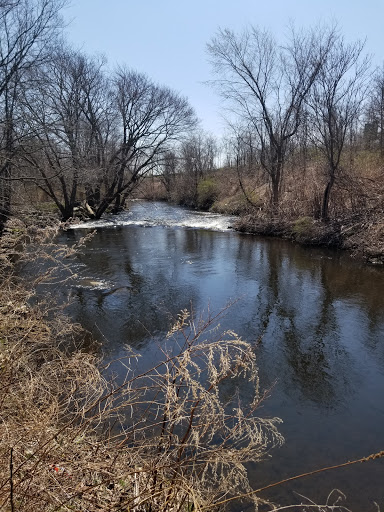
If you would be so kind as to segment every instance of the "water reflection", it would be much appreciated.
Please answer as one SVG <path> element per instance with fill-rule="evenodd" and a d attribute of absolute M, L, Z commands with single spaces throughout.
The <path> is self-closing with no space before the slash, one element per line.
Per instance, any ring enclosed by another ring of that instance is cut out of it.
<path fill-rule="evenodd" d="M 215 312 L 236 300 L 221 320 L 221 329 L 230 328 L 257 346 L 262 387 L 274 386 L 271 397 L 263 406 L 263 413 L 283 417 L 283 430 L 288 442 L 263 470 L 262 475 L 257 467 L 249 469 L 255 481 L 265 481 L 364 455 L 384 448 L 384 272 L 374 268 L 364 268 L 341 253 L 301 247 L 279 240 L 265 240 L 235 233 L 157 226 L 151 227 L 123 226 L 100 229 L 73 263 L 83 267 L 81 277 L 105 284 L 101 286 L 74 286 L 72 290 L 73 302 L 69 309 L 74 318 L 94 333 L 102 343 L 107 359 L 123 355 L 126 342 L 140 351 L 147 363 L 156 356 L 156 343 L 161 343 L 173 317 L 182 309 L 192 306 L 197 313 L 208 307 Z M 355 491 L 356 483 L 343 481 L 343 490 L 359 503 L 361 498 Z M 63 244 L 78 239 L 83 232 L 78 230 L 62 235 Z M 384 499 L 383 491 L 371 486 L 367 494 L 379 501 Z M 370 469 L 371 477 L 377 480 L 376 469 Z M 325 479 L 330 490 L 336 485 Z M 157 215 L 163 215 L 160 204 Z M 178 220 L 183 211 L 177 211 Z"/>
<path fill-rule="evenodd" d="M 108 284 L 105 288 L 75 286 L 72 294 L 77 298 L 70 310 L 75 318 L 96 333 L 100 332 L 109 353 L 119 352 L 122 345 L 127 342 L 139 349 L 151 343 L 151 336 L 166 332 L 171 319 L 182 309 L 192 305 L 198 311 L 207 307 L 219 309 L 231 301 L 239 299 L 223 320 L 224 327 L 232 328 L 245 338 L 255 342 L 262 333 L 263 341 L 260 356 L 267 367 L 273 366 L 273 374 L 283 376 L 287 385 L 310 400 L 331 407 L 337 403 L 339 396 L 350 392 L 349 381 L 357 361 L 356 340 L 362 341 L 373 356 L 383 359 L 383 302 L 378 300 L 378 289 L 383 284 L 383 273 L 362 268 L 347 259 L 331 258 L 329 253 L 301 248 L 272 240 L 267 241 L 230 233 L 165 228 L 119 227 L 99 230 L 78 259 L 88 277 Z M 81 235 L 77 230 L 66 234 L 68 241 Z M 367 276 L 375 279 L 375 286 L 367 286 Z"/>

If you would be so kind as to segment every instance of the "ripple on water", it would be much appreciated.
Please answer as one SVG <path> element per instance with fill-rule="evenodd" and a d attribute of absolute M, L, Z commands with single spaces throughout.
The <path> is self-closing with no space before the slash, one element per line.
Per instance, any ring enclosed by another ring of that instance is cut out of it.
<path fill-rule="evenodd" d="M 118 215 L 106 215 L 103 219 L 78 223 L 70 226 L 70 229 L 88 229 L 107 228 L 123 226 L 133 226 L 146 227 L 159 226 L 177 228 L 203 229 L 217 231 L 226 231 L 231 230 L 235 217 L 226 215 L 215 214 L 208 212 L 197 212 L 197 211 L 180 208 L 176 209 L 173 207 L 157 203 L 149 203 L 145 203 L 145 211 L 142 203 L 135 203 L 130 211 L 124 212 Z"/>

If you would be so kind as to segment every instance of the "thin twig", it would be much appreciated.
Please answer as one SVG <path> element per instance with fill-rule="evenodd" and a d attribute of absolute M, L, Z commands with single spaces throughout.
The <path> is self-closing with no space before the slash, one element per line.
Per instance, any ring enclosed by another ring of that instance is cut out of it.
<path fill-rule="evenodd" d="M 359 463 L 365 462 L 376 459 L 384 457 L 384 450 L 365 457 L 351 461 L 318 469 L 281 480 L 252 491 L 233 497 L 221 501 L 216 503 L 215 506 L 220 506 L 232 501 L 245 498 L 261 492 L 288 482 L 296 480 L 309 476 L 331 470 L 340 468 Z M 203 510 L 207 510 L 206 506 Z"/>
<path fill-rule="evenodd" d="M 11 447 L 10 452 L 10 462 L 9 466 L 10 470 L 10 498 L 11 512 L 13 512 L 15 511 L 14 504 L 14 498 L 13 479 L 13 447 Z"/>

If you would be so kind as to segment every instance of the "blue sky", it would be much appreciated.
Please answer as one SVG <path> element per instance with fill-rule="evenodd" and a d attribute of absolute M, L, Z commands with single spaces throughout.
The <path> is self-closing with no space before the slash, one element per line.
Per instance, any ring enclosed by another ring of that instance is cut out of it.
<path fill-rule="evenodd" d="M 384 61 L 384 0 L 295 0 L 162 0 L 71 0 L 71 5 L 63 12 L 68 23 L 66 30 L 67 36 L 74 46 L 92 54 L 105 54 L 111 68 L 119 64 L 144 72 L 157 82 L 168 86 L 188 97 L 202 122 L 203 129 L 220 136 L 224 132 L 224 124 L 219 114 L 220 101 L 217 95 L 203 83 L 211 78 L 206 52 L 206 44 L 215 34 L 219 27 L 240 30 L 249 23 L 270 29 L 277 38 L 283 39 L 289 22 L 293 21 L 298 28 L 337 21 L 345 37 L 350 41 L 367 38 L 366 52 L 374 55 L 374 63 L 381 66 Z"/>

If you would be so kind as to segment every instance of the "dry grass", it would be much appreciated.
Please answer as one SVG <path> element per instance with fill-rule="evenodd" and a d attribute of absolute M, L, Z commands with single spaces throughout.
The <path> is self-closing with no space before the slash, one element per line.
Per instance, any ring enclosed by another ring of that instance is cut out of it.
<path fill-rule="evenodd" d="M 70 354 L 64 349 L 69 337 L 73 339 L 78 328 L 59 316 L 49 323 L 45 312 L 27 305 L 29 295 L 21 289 L 9 289 L 10 283 L 4 291 L 9 299 L 1 309 L 1 388 L 0 455 L 2 462 L 0 474 L 0 506 L 2 510 L 148 510 L 180 510 L 188 502 L 197 507 L 206 506 L 249 488 L 244 462 L 263 459 L 272 447 L 280 444 L 282 439 L 276 428 L 279 419 L 258 419 L 254 413 L 260 400 L 254 354 L 249 345 L 231 333 L 210 342 L 201 337 L 211 322 L 198 327 L 188 321 L 185 311 L 169 335 L 174 355 L 164 353 L 164 360 L 153 368 L 138 375 L 130 370 L 129 360 L 124 363 L 127 373 L 124 382 L 117 385 L 107 380 L 99 370 L 94 356 L 78 351 Z M 254 384 L 254 392 L 245 407 L 237 395 L 223 402 L 220 396 L 220 382 L 245 376 Z"/>
<path fill-rule="evenodd" d="M 250 345 L 231 332 L 221 333 L 214 326 L 217 319 L 192 319 L 187 311 L 182 312 L 161 348 L 163 357 L 155 367 L 141 372 L 134 371 L 136 355 L 129 352 L 126 359 L 120 361 L 122 377 L 117 381 L 110 377 L 107 368 L 102 369 L 96 356 L 74 348 L 82 336 L 81 327 L 72 324 L 58 308 L 49 303 L 33 305 L 34 283 L 21 282 L 13 274 L 9 254 L 19 257 L 18 264 L 27 264 L 32 252 L 20 246 L 20 240 L 30 236 L 21 226 L 9 230 L 3 242 L 4 249 L 1 267 L 0 322 L 0 511 L 103 510 L 181 510 L 214 506 L 216 502 L 250 490 L 244 463 L 250 460 L 260 460 L 269 455 L 270 450 L 284 441 L 277 429 L 279 418 L 258 418 L 256 410 L 264 395 L 260 395 L 255 355 Z M 33 258 L 45 256 L 57 265 L 65 266 L 65 255 L 61 248 L 54 249 L 53 230 L 35 233 L 39 244 L 34 243 Z M 243 381 L 248 383 L 247 400 L 241 399 L 237 389 Z M 55 271 L 45 270 L 44 279 L 55 280 Z M 252 501 L 257 505 L 261 499 L 252 496 Z M 231 382 L 229 394 L 226 382 Z"/>

